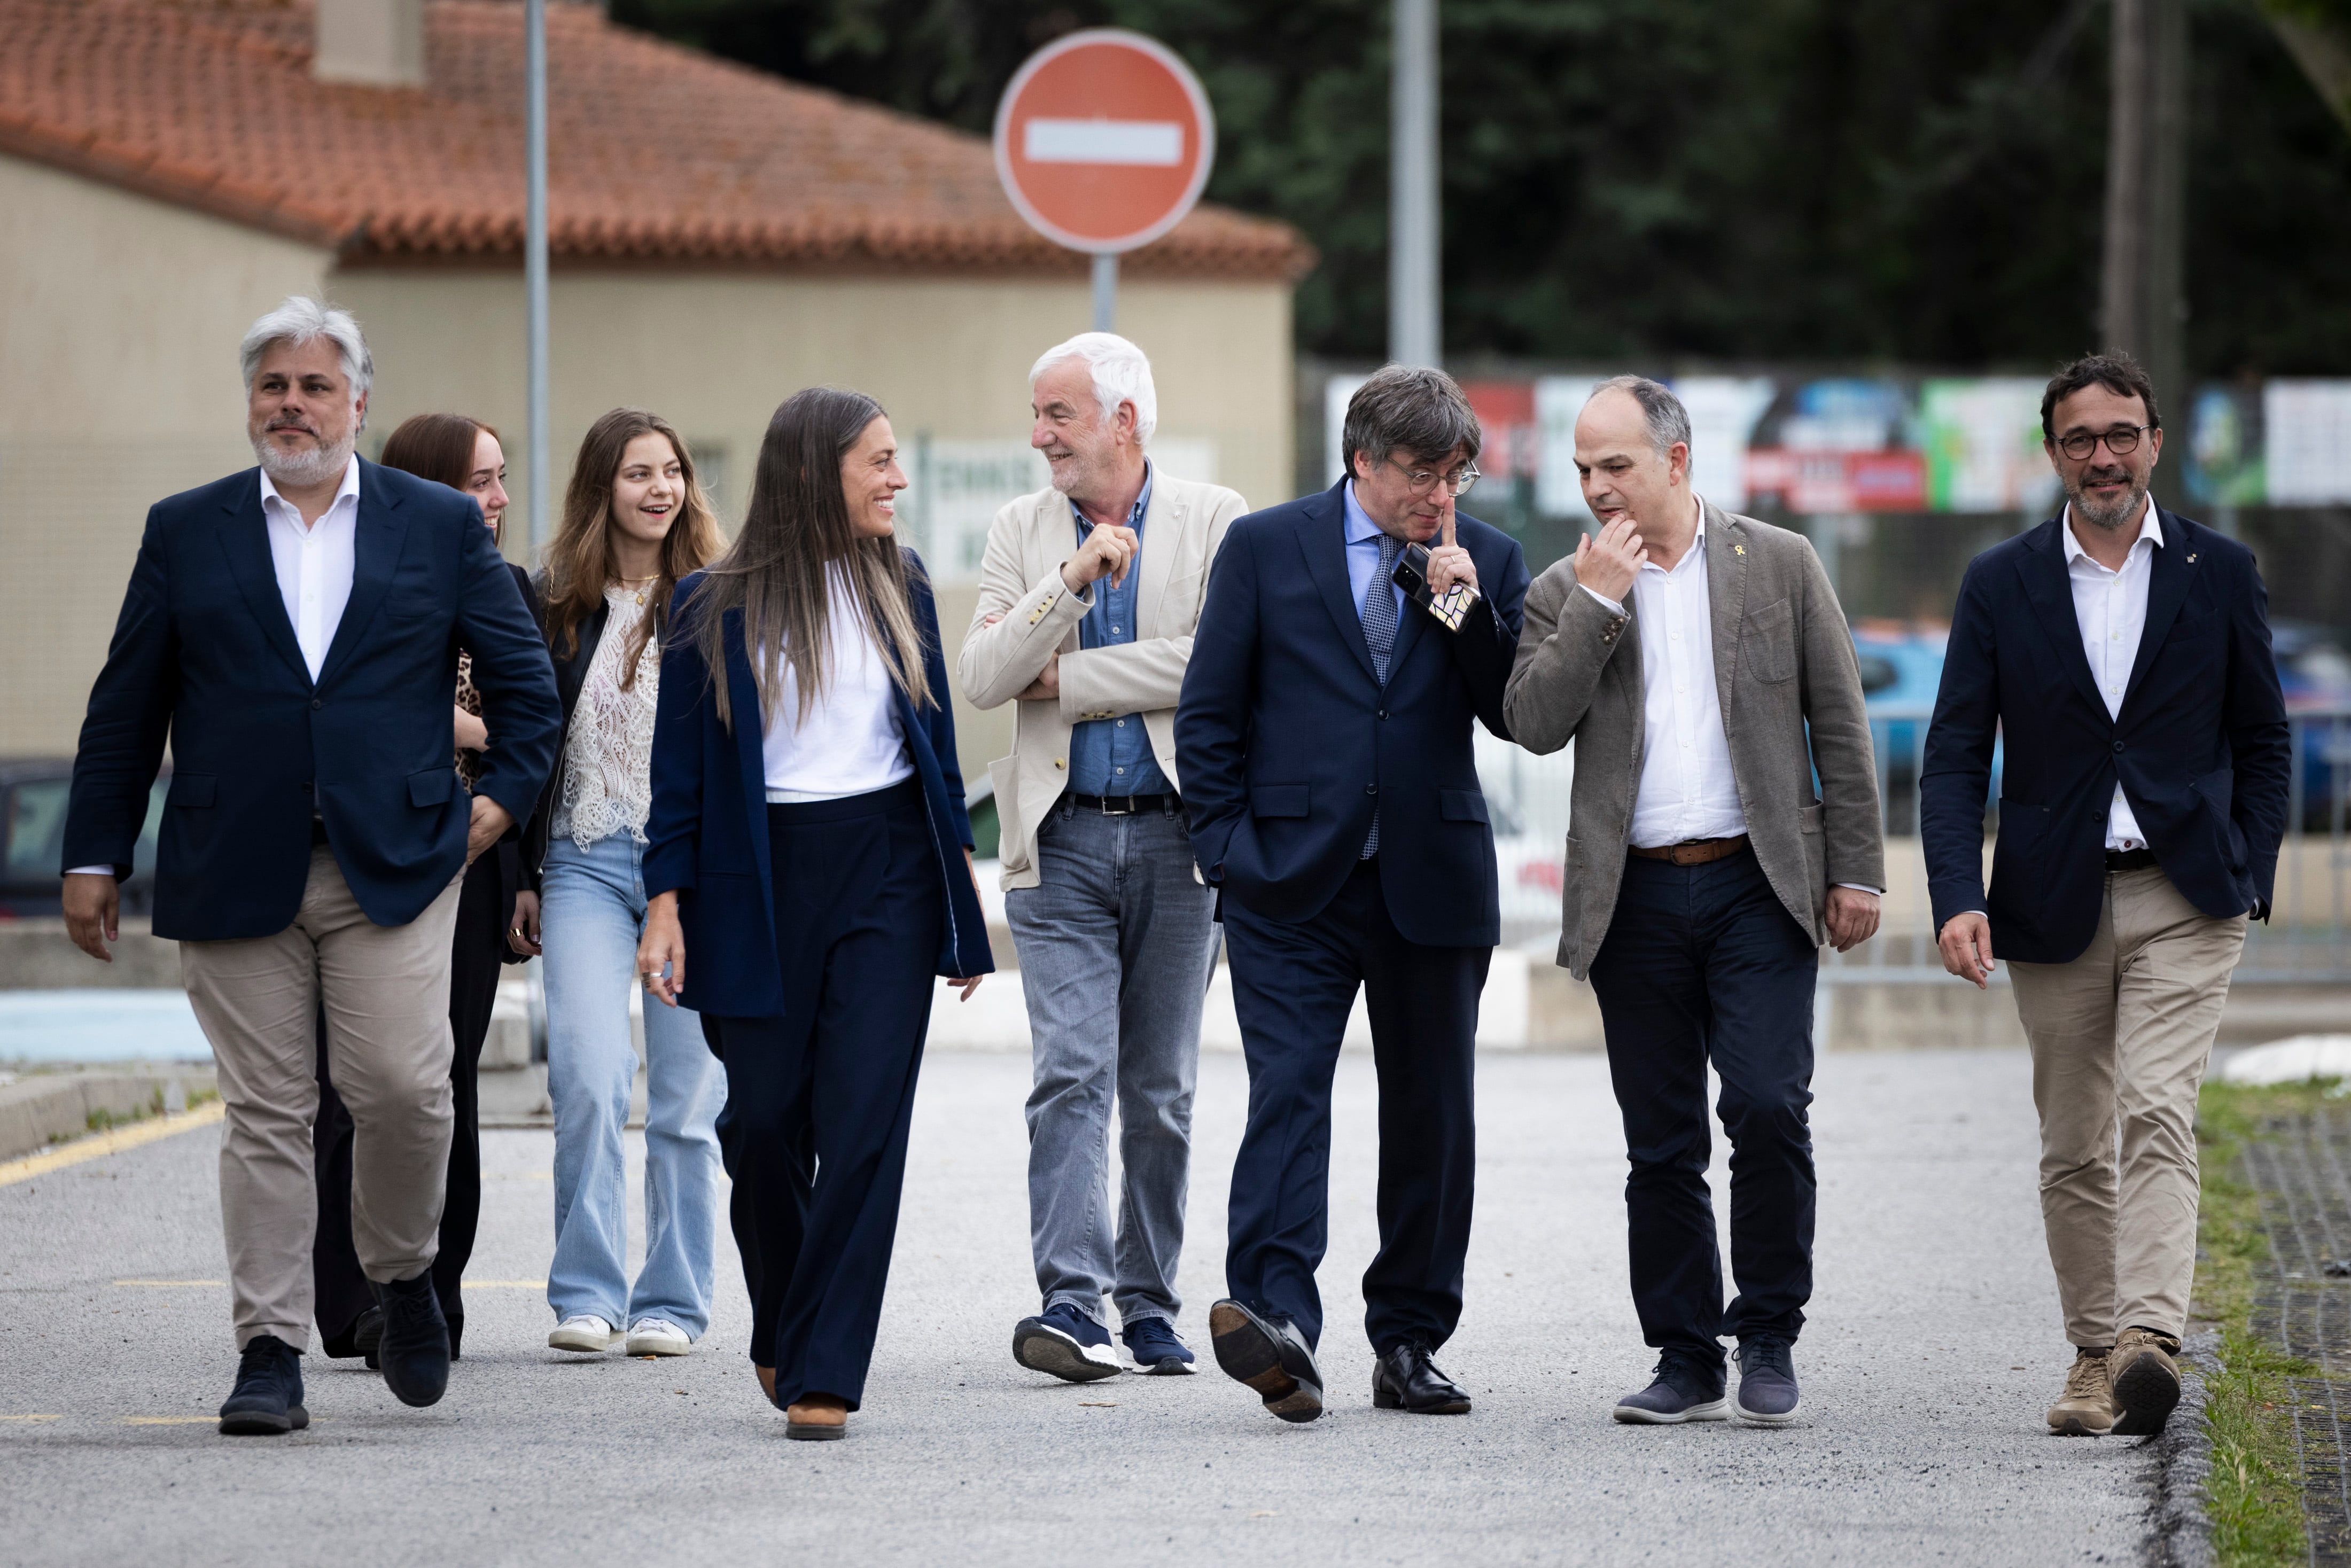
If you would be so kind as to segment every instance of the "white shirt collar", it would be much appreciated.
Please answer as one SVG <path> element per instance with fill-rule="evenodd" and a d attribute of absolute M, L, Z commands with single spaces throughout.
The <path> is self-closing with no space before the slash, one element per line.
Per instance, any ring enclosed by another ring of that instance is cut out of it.
<path fill-rule="evenodd" d="M 2150 541 L 2156 548 L 2162 548 L 2164 541 L 2156 507 L 2150 496 L 2143 499 L 2142 521 L 2133 546 L 2141 540 Z M 2061 534 L 2064 543 L 2064 557 L 2069 568 L 2076 559 L 2086 559 L 2087 555 L 2071 525 L 2071 505 L 2069 501 L 2061 518 Z"/>
<path fill-rule="evenodd" d="M 360 462 L 355 453 L 349 458 L 336 494 L 320 518 L 331 512 L 348 497 L 356 507 L 360 486 Z M 298 516 L 298 509 L 282 497 L 265 467 L 260 472 L 261 498 L 266 516 L 273 504 Z"/>

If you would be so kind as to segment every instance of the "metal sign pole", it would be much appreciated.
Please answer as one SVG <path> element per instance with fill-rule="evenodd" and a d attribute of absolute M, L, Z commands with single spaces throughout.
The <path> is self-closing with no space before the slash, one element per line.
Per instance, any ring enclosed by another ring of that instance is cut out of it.
<path fill-rule="evenodd" d="M 1092 330 L 1105 333 L 1114 331 L 1119 262 L 1117 254 L 1103 253 L 1093 255 L 1092 267 Z"/>
<path fill-rule="evenodd" d="M 528 529 L 529 562 L 536 564 L 548 540 L 551 476 L 549 412 L 549 267 L 547 184 L 547 85 L 546 0 L 527 0 L 527 181 L 526 249 Z"/>
<path fill-rule="evenodd" d="M 1437 175 L 1437 0 L 1393 0 L 1392 174 L 1389 359 L 1403 364 L 1437 366 L 1441 359 L 1440 256 Z"/>

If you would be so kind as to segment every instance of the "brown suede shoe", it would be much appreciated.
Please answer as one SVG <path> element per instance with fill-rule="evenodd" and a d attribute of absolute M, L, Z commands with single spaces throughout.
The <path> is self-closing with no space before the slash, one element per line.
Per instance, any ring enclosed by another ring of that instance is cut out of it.
<path fill-rule="evenodd" d="M 795 1440 L 836 1440 L 845 1437 L 846 1411 L 845 1401 L 829 1394 L 810 1393 L 787 1407 L 786 1437 Z"/>
<path fill-rule="evenodd" d="M 2063 1396 L 2048 1410 L 2046 1419 L 2053 1436 L 2105 1436 L 2113 1426 L 2114 1416 L 2107 1367 L 2108 1351 L 2080 1348 L 2067 1375 Z"/>
<path fill-rule="evenodd" d="M 2123 1331 L 2106 1363 L 2116 1416 L 2113 1431 L 2117 1436 L 2147 1436 L 2160 1432 L 2181 1395 L 2181 1380 L 2172 1357 L 2181 1350 L 2179 1339 L 2136 1325 Z"/>

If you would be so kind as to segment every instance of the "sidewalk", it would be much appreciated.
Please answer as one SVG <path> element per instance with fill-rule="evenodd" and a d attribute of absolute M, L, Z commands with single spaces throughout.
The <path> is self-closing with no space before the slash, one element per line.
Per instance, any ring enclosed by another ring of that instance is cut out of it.
<path fill-rule="evenodd" d="M 291 1440 L 224 1440 L 208 1422 L 232 1375 L 210 1134 L 196 1132 L 0 1189 L 0 1293 L 13 1333 L 0 1369 L 0 1534 L 12 1558 L 46 1563 L 204 1563 L 343 1552 L 374 1563 L 772 1561 L 809 1552 L 850 1563 L 2048 1563 L 2137 1561 L 2148 1531 L 2156 1454 L 2140 1443 L 2047 1438 L 2039 1420 L 2067 1361 L 2039 1231 L 2028 1080 L 2021 1053 L 1829 1056 L 1816 1085 L 1822 1192 L 1818 1297 L 1798 1356 L 1810 1422 L 1793 1430 L 1618 1427 L 1606 1407 L 1648 1372 L 1624 1288 L 1621 1139 L 1600 1058 L 1481 1056 L 1480 1198 L 1463 1328 L 1440 1358 L 1479 1400 L 1464 1419 L 1372 1411 L 1356 1281 L 1372 1251 L 1373 1082 L 1367 1061 L 1343 1061 L 1324 1356 L 1333 1408 L 1313 1427 L 1285 1427 L 1218 1375 L 1066 1386 L 1021 1372 L 1008 1357 L 1012 1322 L 1035 1306 L 1027 1262 L 1019 1058 L 937 1055 L 927 1066 L 882 1352 L 849 1443 L 788 1446 L 741 1357 L 748 1314 L 730 1242 L 720 1241 L 719 1311 L 708 1344 L 685 1361 L 572 1360 L 545 1352 L 549 1137 L 535 1131 L 487 1134 L 486 1223 L 469 1283 L 468 1353 L 442 1406 L 408 1412 L 354 1364 L 306 1359 L 313 1428 Z M 1238 1061 L 1203 1061 L 1184 1328 L 1196 1343 L 1219 1283 L 1225 1186 L 1247 1087 Z"/>

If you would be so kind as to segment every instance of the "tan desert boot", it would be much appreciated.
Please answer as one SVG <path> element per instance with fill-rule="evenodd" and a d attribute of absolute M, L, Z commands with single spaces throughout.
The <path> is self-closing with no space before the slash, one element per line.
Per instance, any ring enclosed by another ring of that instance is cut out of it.
<path fill-rule="evenodd" d="M 2115 1414 L 2114 1433 L 2119 1436 L 2147 1436 L 2160 1432 L 2181 1395 L 2181 1380 L 2173 1358 L 2181 1349 L 2178 1338 L 2135 1325 L 2123 1331 L 2106 1362 Z"/>
<path fill-rule="evenodd" d="M 2053 1435 L 2074 1436 L 2104 1436 L 2113 1427 L 2114 1416 L 2107 1367 L 2108 1351 L 2081 1348 L 2067 1375 L 2064 1394 L 2047 1413 L 2046 1420 Z"/>
<path fill-rule="evenodd" d="M 845 1437 L 846 1415 L 845 1401 L 829 1394 L 810 1393 L 787 1407 L 786 1437 L 796 1440 L 836 1440 Z"/>

